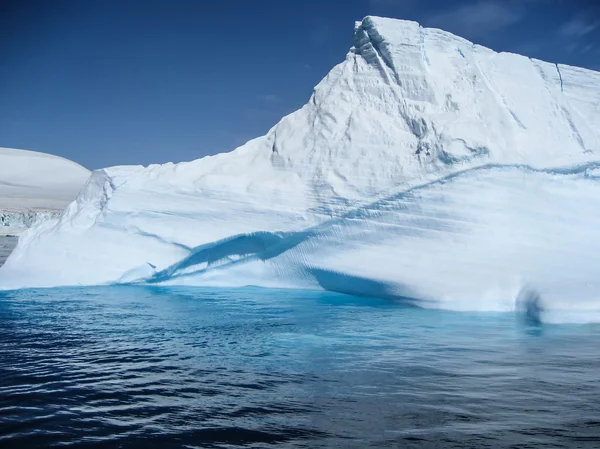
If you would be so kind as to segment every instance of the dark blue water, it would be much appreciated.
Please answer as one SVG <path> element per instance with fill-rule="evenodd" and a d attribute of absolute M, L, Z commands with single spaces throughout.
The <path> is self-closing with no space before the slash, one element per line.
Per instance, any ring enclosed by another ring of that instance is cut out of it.
<path fill-rule="evenodd" d="M 302 447 L 394 448 L 429 447 L 491 448 L 600 447 L 600 327 L 596 325 L 527 327 L 510 314 L 471 314 L 421 310 L 382 300 L 296 291 L 177 289 L 130 287 L 0 292 L 0 447 L 157 447 L 161 448 Z"/>

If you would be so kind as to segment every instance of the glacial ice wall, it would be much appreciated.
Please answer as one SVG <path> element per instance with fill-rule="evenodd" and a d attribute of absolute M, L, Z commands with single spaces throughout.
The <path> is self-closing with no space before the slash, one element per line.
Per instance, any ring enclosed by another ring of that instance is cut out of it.
<path fill-rule="evenodd" d="M 0 227 L 19 228 L 30 228 L 39 221 L 54 219 L 60 217 L 61 211 L 53 210 L 27 210 L 23 211 L 0 211 Z"/>
<path fill-rule="evenodd" d="M 233 151 L 186 163 L 144 167 L 115 167 L 95 172 L 80 195 L 60 218 L 43 223 L 26 233 L 0 273 L 0 288 L 40 287 L 131 282 L 201 285 L 257 285 L 279 287 L 316 288 L 406 299 L 421 305 L 459 309 L 508 310 L 525 284 L 540 291 L 552 310 L 574 309 L 600 312 L 600 290 L 595 284 L 599 200 L 597 178 L 600 147 L 600 73 L 535 60 L 515 54 L 497 53 L 440 30 L 422 28 L 415 22 L 369 17 L 356 24 L 353 46 L 344 60 L 320 82 L 306 106 L 284 118 L 266 134 Z"/>
<path fill-rule="evenodd" d="M 38 222 L 58 218 L 62 212 L 55 210 L 33 210 L 11 211 L 0 211 L 0 228 L 4 227 L 17 228 L 29 228 Z"/>

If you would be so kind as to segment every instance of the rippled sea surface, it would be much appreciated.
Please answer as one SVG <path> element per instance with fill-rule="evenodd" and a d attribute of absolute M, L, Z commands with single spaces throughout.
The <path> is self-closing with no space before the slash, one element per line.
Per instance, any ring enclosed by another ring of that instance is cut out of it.
<path fill-rule="evenodd" d="M 454 447 L 491 448 L 600 447 L 600 327 L 595 325 L 527 327 L 511 314 L 472 314 L 422 310 L 383 300 L 324 293 L 247 289 L 229 290 L 128 287 L 34 290 L 0 293 L 0 447 L 179 447 L 224 448 L 236 447 L 371 448 Z"/>

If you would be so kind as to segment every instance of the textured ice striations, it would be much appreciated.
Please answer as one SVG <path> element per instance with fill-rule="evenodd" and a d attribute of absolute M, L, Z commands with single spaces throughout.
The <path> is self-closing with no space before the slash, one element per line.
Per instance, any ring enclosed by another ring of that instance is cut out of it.
<path fill-rule="evenodd" d="M 115 167 L 94 172 L 85 189 L 59 219 L 40 224 L 22 236 L 15 251 L 0 272 L 0 289 L 139 282 L 156 284 L 314 288 L 400 299 L 423 306 L 463 310 L 513 310 L 522 288 L 532 288 L 540 298 L 546 319 L 568 321 L 600 317 L 599 261 L 600 185 L 597 163 L 600 159 L 600 73 L 530 59 L 516 54 L 497 53 L 440 30 L 422 28 L 415 22 L 369 17 L 355 25 L 355 46 L 315 89 L 307 105 L 279 121 L 267 134 L 229 153 L 180 164 Z"/>

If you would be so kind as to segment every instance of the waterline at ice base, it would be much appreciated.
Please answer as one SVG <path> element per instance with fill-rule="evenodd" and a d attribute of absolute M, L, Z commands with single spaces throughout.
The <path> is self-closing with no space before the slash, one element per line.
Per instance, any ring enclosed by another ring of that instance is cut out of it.
<path fill-rule="evenodd" d="M 354 46 L 343 61 L 324 78 L 304 107 L 281 120 L 269 133 L 229 153 L 180 164 L 114 167 L 94 172 L 86 187 L 60 218 L 43 223 L 26 232 L 0 272 L 1 289 L 129 283 L 205 286 L 248 286 L 319 289 L 406 301 L 419 306 L 457 310 L 508 311 L 527 306 L 526 296 L 534 298 L 542 320 L 555 322 L 600 321 L 600 111 L 600 73 L 490 50 L 440 30 L 423 28 L 414 22 L 368 17 L 355 26 Z"/>

